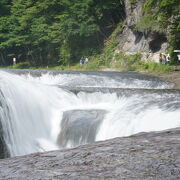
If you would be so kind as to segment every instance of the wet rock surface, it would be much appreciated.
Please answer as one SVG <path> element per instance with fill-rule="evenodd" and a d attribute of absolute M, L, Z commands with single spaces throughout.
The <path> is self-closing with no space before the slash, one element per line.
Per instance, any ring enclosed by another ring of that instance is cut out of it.
<path fill-rule="evenodd" d="M 179 68 L 177 72 L 165 73 L 151 72 L 147 73 L 145 72 L 141 74 L 144 74 L 158 77 L 159 78 L 163 81 L 170 82 L 170 83 L 174 83 L 175 87 L 174 85 L 174 89 L 180 89 L 180 70 Z"/>
<path fill-rule="evenodd" d="M 75 146 L 92 142 L 96 141 L 95 140 L 98 129 L 106 113 L 106 111 L 105 110 L 91 109 L 89 110 L 75 110 L 65 111 L 63 114 L 63 116 L 61 124 L 61 131 L 59 135 L 58 142 L 59 146 L 62 147 L 67 147 L 68 144 L 72 145 L 71 146 L 71 147 L 75 147 Z"/>
<path fill-rule="evenodd" d="M 3 135 L 3 130 L 1 122 L 1 118 L 0 121 L 0 159 L 8 157 L 9 154 L 8 153 L 7 147 L 6 147 Z"/>
<path fill-rule="evenodd" d="M 91 179 L 126 179 L 139 180 L 143 179 L 150 180 L 158 179 L 167 180 L 175 180 L 180 179 L 180 128 L 179 128 L 159 132 L 141 133 L 133 136 L 122 138 L 117 138 L 109 140 L 81 146 L 76 148 L 42 153 L 37 153 L 20 157 L 16 157 L 8 159 L 0 160 L 0 179 L 6 180 L 7 179 L 39 180 L 41 179 L 45 180 L 56 179 L 84 179 L 82 180 Z"/>
<path fill-rule="evenodd" d="M 3 108 L 5 108 L 3 105 L 2 101 L 4 101 L 4 96 L 2 92 L 1 91 L 0 89 L 0 159 L 9 157 L 9 152 L 6 145 L 4 137 L 4 132 L 2 124 L 1 113 L 3 113 Z"/>

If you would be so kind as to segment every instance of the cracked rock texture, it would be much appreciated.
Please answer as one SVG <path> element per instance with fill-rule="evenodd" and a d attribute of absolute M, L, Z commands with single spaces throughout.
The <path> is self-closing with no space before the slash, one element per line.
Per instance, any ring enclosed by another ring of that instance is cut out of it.
<path fill-rule="evenodd" d="M 180 128 L 179 128 L 158 132 L 142 133 L 128 137 L 111 139 L 106 141 L 98 142 L 77 147 L 77 148 L 40 153 L 0 160 L 0 179 L 36 180 L 65 179 L 77 180 L 82 179 L 82 180 L 91 179 L 112 179 L 145 180 L 175 180 L 180 179 Z"/>

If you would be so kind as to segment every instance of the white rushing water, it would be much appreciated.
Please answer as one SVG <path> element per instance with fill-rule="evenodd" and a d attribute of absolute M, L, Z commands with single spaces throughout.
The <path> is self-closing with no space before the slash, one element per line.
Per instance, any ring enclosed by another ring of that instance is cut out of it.
<path fill-rule="evenodd" d="M 98 87 L 119 88 L 134 88 L 159 89 L 171 88 L 174 86 L 164 82 L 158 81 L 154 81 L 154 79 L 138 79 L 135 77 L 133 77 L 133 74 L 129 77 L 118 76 L 114 77 L 108 76 L 85 74 L 81 73 L 77 74 L 59 74 L 55 76 L 51 74 L 47 73 L 39 77 L 33 77 L 29 74 L 22 75 L 23 77 L 29 81 L 35 82 L 39 82 L 48 85 L 59 85 L 63 86 L 84 87 Z"/>
<path fill-rule="evenodd" d="M 168 84 L 158 84 L 158 87 L 154 87 L 153 82 L 144 79 L 142 80 L 135 79 L 129 84 L 128 79 L 120 82 L 112 78 L 84 75 L 59 75 L 54 77 L 51 75 L 45 74 L 40 77 L 33 77 L 30 75 L 17 75 L 8 73 L 0 70 L 0 119 L 3 129 L 3 135 L 7 146 L 11 156 L 22 155 L 40 151 L 45 151 L 59 149 L 58 138 L 61 131 L 61 124 L 64 112 L 71 110 L 104 110 L 107 112 L 98 129 L 95 139 L 96 141 L 108 139 L 116 137 L 125 136 L 140 132 L 145 132 L 157 130 L 162 130 L 170 128 L 174 128 L 180 126 L 180 110 L 179 105 L 180 99 L 180 95 L 171 93 L 159 94 L 152 93 L 143 95 L 139 94 L 134 94 L 129 96 L 125 95 L 117 96 L 117 93 L 108 93 L 104 94 L 100 92 L 90 93 L 81 92 L 76 95 L 68 91 L 66 91 L 55 86 L 56 85 L 72 85 L 79 81 L 79 86 L 107 87 L 144 88 L 149 87 L 160 88 L 168 88 Z M 84 82 L 89 82 L 88 86 Z M 68 144 L 68 148 L 73 145 Z"/>

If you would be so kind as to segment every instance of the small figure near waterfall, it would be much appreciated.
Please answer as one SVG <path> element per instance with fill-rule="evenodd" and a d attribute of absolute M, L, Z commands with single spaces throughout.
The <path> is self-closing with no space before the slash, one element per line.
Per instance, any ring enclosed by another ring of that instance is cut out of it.
<path fill-rule="evenodd" d="M 170 62 L 170 56 L 169 53 L 166 57 L 166 64 L 168 64 L 169 66 Z"/>
<path fill-rule="evenodd" d="M 166 56 L 163 52 L 162 55 L 162 64 L 166 64 Z"/>
<path fill-rule="evenodd" d="M 169 53 L 166 57 L 166 54 L 162 53 L 160 53 L 159 58 L 159 62 L 161 65 L 164 64 L 170 64 L 170 57 Z"/>
<path fill-rule="evenodd" d="M 80 62 L 81 67 L 83 64 L 84 66 L 84 60 L 85 62 L 84 57 L 81 57 Z"/>
<path fill-rule="evenodd" d="M 16 58 L 14 56 L 13 61 L 13 65 L 16 65 Z"/>
<path fill-rule="evenodd" d="M 89 61 L 87 57 L 86 56 L 85 63 L 87 66 Z"/>
<path fill-rule="evenodd" d="M 162 53 L 160 53 L 159 56 L 159 63 L 162 64 L 163 58 L 162 57 Z"/>

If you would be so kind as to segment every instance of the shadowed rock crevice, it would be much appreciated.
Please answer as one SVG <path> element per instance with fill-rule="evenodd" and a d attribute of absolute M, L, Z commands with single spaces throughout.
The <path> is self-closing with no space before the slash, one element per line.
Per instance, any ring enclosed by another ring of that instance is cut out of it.
<path fill-rule="evenodd" d="M 164 43 L 167 43 L 167 39 L 165 35 L 156 33 L 153 37 L 151 41 L 149 42 L 149 46 L 150 50 L 154 53 L 160 51 L 162 47 L 163 42 Z"/>
<path fill-rule="evenodd" d="M 2 118 L 1 116 L 3 112 L 3 108 L 8 108 L 3 106 L 5 105 L 3 103 L 3 102 L 5 98 L 4 97 L 3 93 L 2 93 L 0 89 L 0 159 L 9 157 L 9 153 L 6 143 L 5 144 L 4 133 L 2 123 Z"/>
<path fill-rule="evenodd" d="M 9 155 L 5 142 L 3 135 L 3 131 L 1 121 L 1 116 L 0 119 L 0 159 L 9 157 Z"/>

